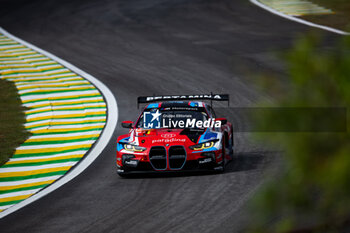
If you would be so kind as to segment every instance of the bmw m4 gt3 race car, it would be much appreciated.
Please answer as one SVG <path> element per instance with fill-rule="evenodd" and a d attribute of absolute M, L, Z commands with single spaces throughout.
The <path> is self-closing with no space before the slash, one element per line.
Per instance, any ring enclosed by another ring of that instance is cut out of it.
<path fill-rule="evenodd" d="M 138 105 L 141 103 L 148 103 L 135 123 L 131 121 L 122 121 L 122 127 L 130 129 L 128 134 L 119 136 L 117 140 L 117 171 L 120 176 L 125 176 L 131 173 L 161 172 L 180 171 L 207 170 L 223 172 L 228 161 L 232 160 L 233 156 L 233 147 L 234 141 L 232 124 L 228 122 L 226 118 L 217 118 L 212 107 L 212 101 L 229 101 L 229 96 L 226 94 L 211 94 L 207 95 L 162 96 L 138 97 Z M 202 101 L 204 100 L 210 100 L 210 105 Z"/>

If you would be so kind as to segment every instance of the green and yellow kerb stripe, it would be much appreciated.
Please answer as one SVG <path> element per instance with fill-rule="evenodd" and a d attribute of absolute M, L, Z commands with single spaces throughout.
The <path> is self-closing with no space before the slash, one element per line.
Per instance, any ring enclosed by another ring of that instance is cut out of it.
<path fill-rule="evenodd" d="M 334 12 L 330 9 L 328 9 L 324 7 L 314 3 L 312 1 L 302 0 L 258 0 L 262 3 L 267 6 L 268 6 L 273 9 L 283 13 L 287 15 L 300 17 L 298 16 L 312 15 L 316 15 L 333 14 Z"/>
<path fill-rule="evenodd" d="M 52 183 L 66 173 L 81 160 L 99 137 L 106 123 L 106 104 L 100 92 L 90 82 L 53 60 L 35 51 L 0 33 L 0 78 L 9 80 L 14 82 L 21 97 L 23 105 L 27 107 L 26 114 L 26 121 L 25 128 L 33 134 L 21 146 L 17 148 L 12 158 L 0 168 L 0 212 L 26 199 Z"/>

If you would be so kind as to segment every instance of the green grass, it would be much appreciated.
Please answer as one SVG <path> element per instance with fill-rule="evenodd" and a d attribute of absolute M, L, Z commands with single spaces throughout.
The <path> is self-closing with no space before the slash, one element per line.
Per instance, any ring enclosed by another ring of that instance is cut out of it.
<path fill-rule="evenodd" d="M 348 0 L 309 0 L 312 2 L 328 9 L 331 9 L 336 14 L 322 15 L 310 15 L 299 17 L 315 23 L 332 27 L 336 28 L 341 30 L 350 31 L 350 1 Z"/>
<path fill-rule="evenodd" d="M 16 88 L 13 82 L 5 81 L 7 80 L 0 79 L 0 166 L 7 162 L 9 158 L 14 154 L 15 148 L 25 141 L 31 134 L 24 128 L 25 119 L 25 115 L 24 113 L 25 107 L 23 107 L 19 96 Z"/>

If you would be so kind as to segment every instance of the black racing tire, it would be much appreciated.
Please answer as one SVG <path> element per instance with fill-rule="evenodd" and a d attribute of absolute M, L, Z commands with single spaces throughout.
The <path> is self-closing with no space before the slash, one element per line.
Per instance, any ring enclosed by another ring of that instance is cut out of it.
<path fill-rule="evenodd" d="M 233 159 L 235 155 L 234 139 L 233 127 L 231 127 L 231 158 Z"/>
<path fill-rule="evenodd" d="M 225 149 L 224 145 L 225 146 L 224 142 L 225 138 L 222 138 L 222 156 L 223 160 L 220 166 L 219 167 L 217 163 L 215 166 L 214 171 L 216 174 L 224 173 L 225 171 L 225 159 L 224 152 L 225 154 Z"/>
<path fill-rule="evenodd" d="M 221 163 L 222 168 L 220 172 L 223 173 L 225 172 L 225 159 L 226 161 L 225 156 L 225 152 L 226 154 L 225 149 L 226 151 L 225 144 L 225 138 L 223 138 L 222 143 L 222 157 L 223 161 L 222 159 L 222 165 Z"/>

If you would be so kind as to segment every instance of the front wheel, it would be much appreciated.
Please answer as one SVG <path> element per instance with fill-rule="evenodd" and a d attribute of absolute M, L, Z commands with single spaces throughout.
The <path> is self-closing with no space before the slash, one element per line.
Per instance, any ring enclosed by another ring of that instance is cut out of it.
<path fill-rule="evenodd" d="M 230 152 L 231 158 L 234 158 L 234 135 L 232 132 L 231 138 L 231 142 L 230 147 L 231 145 L 230 149 Z"/>
<path fill-rule="evenodd" d="M 222 162 L 220 167 L 219 165 L 219 169 L 218 172 L 220 173 L 224 173 L 225 171 L 225 160 L 226 162 L 225 156 L 225 152 L 226 154 L 225 149 L 225 139 L 223 139 L 222 146 Z"/>

